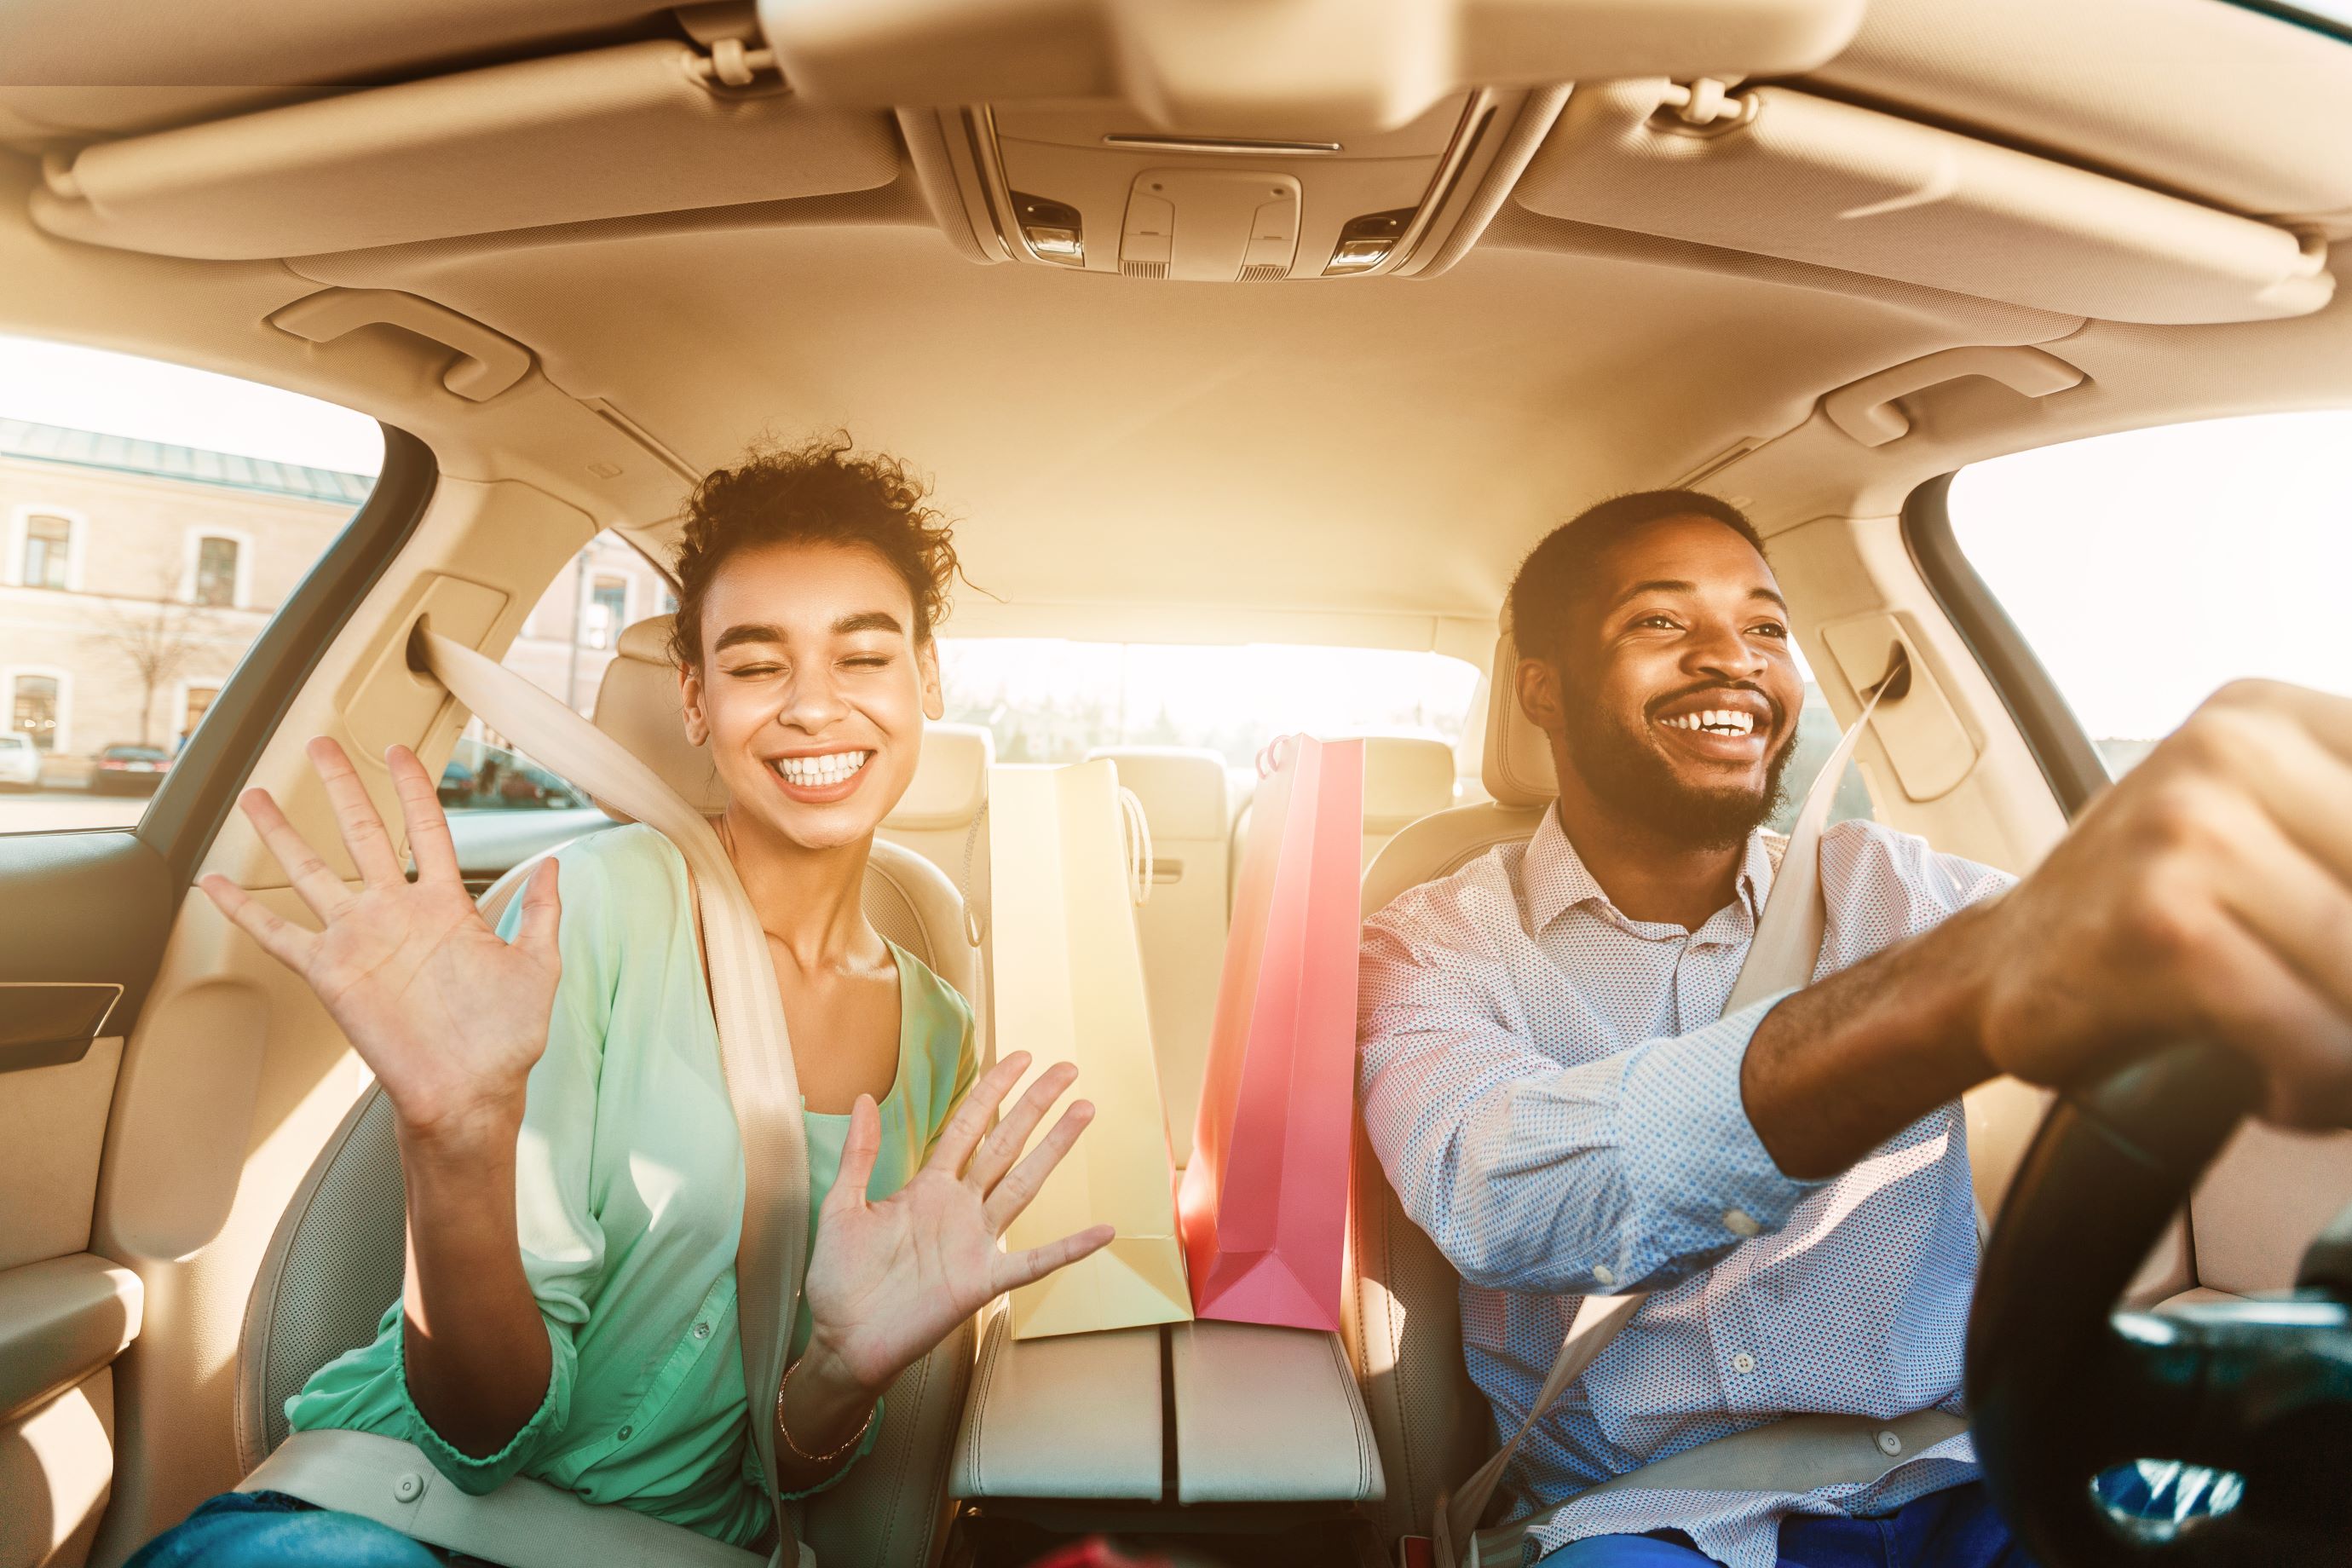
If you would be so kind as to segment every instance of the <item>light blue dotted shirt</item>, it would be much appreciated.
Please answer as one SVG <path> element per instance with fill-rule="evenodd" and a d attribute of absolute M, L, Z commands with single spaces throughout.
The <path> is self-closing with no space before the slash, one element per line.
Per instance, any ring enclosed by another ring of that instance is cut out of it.
<path fill-rule="evenodd" d="M 1750 1034 L 1778 997 L 1722 1018 L 1773 872 L 1763 834 L 1748 840 L 1735 900 L 1697 930 L 1629 919 L 1612 905 L 1570 845 L 1554 809 L 1528 843 L 1499 847 L 1447 879 L 1410 890 L 1368 921 L 1361 954 L 1360 1087 L 1371 1142 L 1403 1205 L 1460 1271 L 1465 1361 L 1505 1432 L 1524 1419 L 1583 1295 L 1643 1289 L 1655 1293 L 1523 1444 L 1506 1483 L 1519 1514 L 1649 1462 L 1789 1413 L 1832 1412 L 1889 1417 L 1933 1406 L 1957 1410 L 1978 1245 L 1963 1114 L 1957 1101 L 1929 1113 L 1832 1182 L 1804 1183 L 1781 1175 L 1748 1121 L 1738 1088 Z M 1780 1518 L 1788 1513 L 1877 1515 L 1977 1474 L 1965 1434 L 1921 1452 L 1874 1483 L 1798 1495 L 1615 1490 L 1564 1509 L 1533 1532 L 1543 1552 L 1583 1537 L 1676 1528 L 1729 1568 L 1772 1568 Z M 1821 841 L 1828 921 L 1816 978 L 1842 969 L 2007 887 L 2011 879 L 1869 822 L 1833 826 Z"/>

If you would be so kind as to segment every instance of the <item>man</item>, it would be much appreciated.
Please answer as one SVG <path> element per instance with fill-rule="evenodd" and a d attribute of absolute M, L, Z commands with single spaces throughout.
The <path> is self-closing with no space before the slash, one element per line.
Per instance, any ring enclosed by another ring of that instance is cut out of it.
<path fill-rule="evenodd" d="M 2352 1103 L 2352 982 L 2325 933 L 2352 929 L 2352 841 L 2337 805 L 2352 796 L 2352 703 L 2276 685 L 2229 688 L 2100 800 L 2022 884 L 1866 821 L 1833 826 L 1820 846 L 1828 920 L 1814 984 L 1719 1019 L 1770 885 L 1778 840 L 1759 830 L 1778 798 L 1803 697 L 1785 605 L 1752 526 L 1714 498 L 1667 490 L 1606 501 L 1550 535 L 1527 558 L 1509 596 L 1520 658 L 1513 700 L 1549 738 L 1561 795 L 1534 836 L 1402 897 L 1368 923 L 1362 963 L 1360 1088 L 1372 1143 L 1405 1207 L 1462 1273 L 1465 1358 L 1505 1433 L 1524 1419 L 1581 1296 L 1641 1289 L 1654 1295 L 1528 1437 L 1509 1477 L 1525 1510 L 1774 1416 L 1810 1410 L 1887 1417 L 1958 1404 L 1977 1244 L 1960 1093 L 2000 1072 L 2050 1085 L 2099 1077 L 2148 1042 L 2196 1033 L 2237 1046 L 2263 1068 L 2274 1120 L 2336 1124 Z M 1965 1434 L 1908 1455 L 1875 1482 L 1793 1494 L 1613 1490 L 1570 1503 L 1534 1531 L 1549 1568 L 1751 1568 L 1899 1562 L 1920 1568 L 2005 1568 L 2026 1561 L 1986 1501 Z"/>

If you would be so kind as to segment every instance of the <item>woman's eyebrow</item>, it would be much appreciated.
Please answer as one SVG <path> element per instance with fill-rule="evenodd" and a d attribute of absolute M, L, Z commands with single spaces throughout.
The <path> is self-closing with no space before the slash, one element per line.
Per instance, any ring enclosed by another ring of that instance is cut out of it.
<path fill-rule="evenodd" d="M 773 625 L 758 623 L 744 623 L 730 626 L 721 633 L 713 645 L 713 653 L 722 652 L 734 646 L 749 643 L 784 643 L 787 639 L 782 631 Z"/>
<path fill-rule="evenodd" d="M 834 623 L 832 629 L 836 636 L 866 631 L 886 631 L 903 635 L 904 629 L 898 619 L 888 612 L 870 611 L 844 616 Z"/>

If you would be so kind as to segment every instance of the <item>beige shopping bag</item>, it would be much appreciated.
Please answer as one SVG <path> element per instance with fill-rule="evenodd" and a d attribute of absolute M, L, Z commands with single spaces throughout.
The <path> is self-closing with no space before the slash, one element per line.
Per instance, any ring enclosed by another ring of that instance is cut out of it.
<path fill-rule="evenodd" d="M 1175 1213 L 1172 1163 L 1156 1072 L 1115 764 L 1105 760 L 1063 767 L 1007 767 L 992 770 L 989 813 L 996 1038 L 999 1051 L 1027 1050 L 1033 1058 L 1029 1079 L 1065 1059 L 1080 1068 L 1071 1098 L 1087 1098 L 1097 1107 L 1096 1120 L 1004 1237 L 1009 1249 L 1034 1246 L 1100 1222 L 1115 1226 L 1117 1239 L 1094 1255 L 1012 1295 L 1013 1334 L 1029 1338 L 1190 1320 L 1192 1315 Z"/>

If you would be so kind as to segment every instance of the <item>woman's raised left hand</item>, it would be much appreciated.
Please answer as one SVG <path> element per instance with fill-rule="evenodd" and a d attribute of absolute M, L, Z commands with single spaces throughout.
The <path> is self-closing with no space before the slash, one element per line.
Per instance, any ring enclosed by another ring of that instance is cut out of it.
<path fill-rule="evenodd" d="M 1074 1101 L 1024 1158 L 1020 1152 L 1047 1111 L 1076 1079 L 1076 1068 L 1065 1062 L 1043 1073 L 992 1130 L 987 1123 L 1028 1065 L 1028 1054 L 1015 1051 L 981 1078 L 940 1133 L 925 1164 L 897 1194 L 875 1202 L 865 1194 L 880 1144 L 879 1115 L 872 1098 L 861 1095 L 853 1110 L 836 1179 L 821 1209 L 803 1297 L 814 1325 L 806 1359 L 821 1360 L 870 1398 L 999 1293 L 1028 1284 L 1091 1254 L 1113 1238 L 1113 1226 L 1101 1224 L 1019 1253 L 1001 1250 L 997 1238 L 1032 1200 L 1093 1116 L 1089 1101 Z"/>

